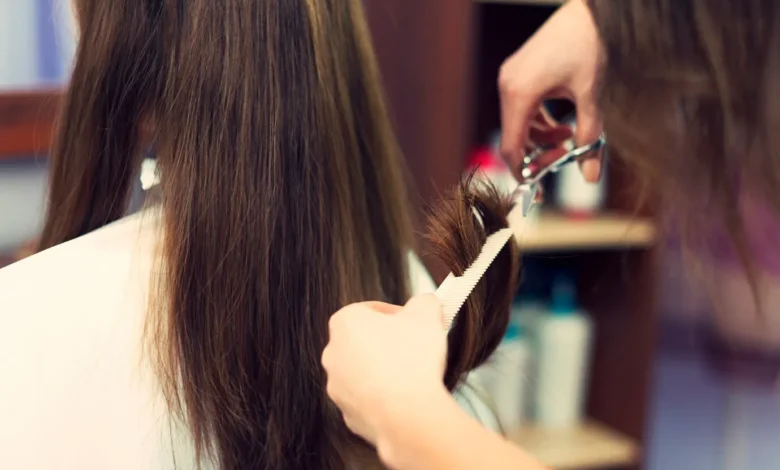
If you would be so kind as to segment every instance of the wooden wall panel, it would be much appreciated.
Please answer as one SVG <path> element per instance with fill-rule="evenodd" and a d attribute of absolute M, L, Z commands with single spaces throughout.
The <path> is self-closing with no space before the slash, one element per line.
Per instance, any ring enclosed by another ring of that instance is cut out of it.
<path fill-rule="evenodd" d="M 423 200 L 428 201 L 435 197 L 436 190 L 444 189 L 458 180 L 469 144 L 468 134 L 471 127 L 470 93 L 473 72 L 475 9 L 471 0 L 365 0 L 376 49 L 389 99 L 391 111 L 401 144 Z"/>
<path fill-rule="evenodd" d="M 0 160 L 7 158 L 43 154 L 47 153 L 50 147 L 60 100 L 60 92 L 56 90 L 37 90 L 39 91 L 0 92 Z"/>
<path fill-rule="evenodd" d="M 418 216 L 426 205 L 436 200 L 442 192 L 456 184 L 462 172 L 469 145 L 472 125 L 471 98 L 476 18 L 472 0 L 364 0 L 396 131 L 416 186 Z M 442 278 L 446 273 L 431 260 L 425 260 L 435 277 Z M 420 250 L 425 256 L 424 245 Z"/>

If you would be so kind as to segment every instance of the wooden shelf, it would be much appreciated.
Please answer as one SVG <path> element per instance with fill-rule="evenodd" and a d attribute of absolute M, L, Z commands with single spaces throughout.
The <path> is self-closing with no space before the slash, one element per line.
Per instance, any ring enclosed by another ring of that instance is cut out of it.
<path fill-rule="evenodd" d="M 573 430 L 546 430 L 531 426 L 509 434 L 507 438 L 538 459 L 543 464 L 554 470 L 576 470 L 596 469 L 632 465 L 638 463 L 640 454 L 637 444 L 632 440 L 592 420 Z"/>
<path fill-rule="evenodd" d="M 516 209 L 510 215 L 510 225 L 515 228 L 515 236 L 523 252 L 536 251 L 556 251 L 604 249 L 648 248 L 654 245 L 656 238 L 656 229 L 651 220 L 616 214 L 602 214 L 589 219 L 574 219 L 552 212 L 543 212 L 536 217 L 524 219 L 520 210 Z"/>

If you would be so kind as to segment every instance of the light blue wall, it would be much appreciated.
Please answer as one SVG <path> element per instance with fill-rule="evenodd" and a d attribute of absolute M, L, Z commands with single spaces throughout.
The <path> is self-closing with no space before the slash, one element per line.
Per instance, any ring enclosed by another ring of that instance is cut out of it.
<path fill-rule="evenodd" d="M 68 70 L 67 61 L 73 50 L 72 24 L 68 21 L 66 0 L 0 0 L 0 87 L 7 89 L 25 88 L 63 82 Z M 10 251 L 37 235 L 42 224 L 47 173 L 45 161 L 20 159 L 15 161 L 0 162 L 0 253 Z"/>
<path fill-rule="evenodd" d="M 0 253 L 7 252 L 14 249 L 24 242 L 34 238 L 39 231 L 43 219 L 46 182 L 47 175 L 44 163 L 24 161 L 14 162 L 0 162 Z"/>

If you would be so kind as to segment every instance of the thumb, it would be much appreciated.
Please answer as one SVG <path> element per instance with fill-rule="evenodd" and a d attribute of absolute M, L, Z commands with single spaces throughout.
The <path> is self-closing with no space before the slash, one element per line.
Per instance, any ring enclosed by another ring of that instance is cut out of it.
<path fill-rule="evenodd" d="M 596 104 L 591 97 L 579 99 L 576 104 L 577 108 L 576 142 L 579 147 L 596 141 L 601 135 L 603 128 L 602 118 L 599 110 Z"/>
<path fill-rule="evenodd" d="M 587 145 L 596 141 L 600 136 L 603 130 L 603 124 L 599 110 L 593 99 L 589 98 L 582 99 L 577 102 L 577 122 L 575 139 L 578 146 Z M 587 155 L 585 160 L 581 162 L 581 169 L 586 180 L 592 182 L 598 181 L 600 177 L 601 167 L 601 154 L 597 155 Z"/>
<path fill-rule="evenodd" d="M 424 316 L 440 325 L 444 326 L 443 309 L 441 301 L 433 294 L 426 294 L 411 298 L 406 304 L 403 309 L 403 313 L 418 316 Z"/>

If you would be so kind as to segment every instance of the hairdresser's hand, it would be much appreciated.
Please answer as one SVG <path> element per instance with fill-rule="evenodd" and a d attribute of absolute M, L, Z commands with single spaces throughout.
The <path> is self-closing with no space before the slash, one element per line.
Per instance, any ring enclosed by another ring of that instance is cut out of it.
<path fill-rule="evenodd" d="M 389 429 L 396 429 L 405 420 L 410 420 L 434 399 L 438 399 L 444 391 L 443 379 L 446 356 L 446 333 L 444 329 L 441 304 L 434 295 L 415 297 L 402 307 L 375 302 L 352 304 L 335 313 L 330 321 L 330 341 L 322 354 L 322 363 L 327 373 L 327 392 L 343 412 L 345 421 L 350 429 L 375 445 Z"/>
<path fill-rule="evenodd" d="M 596 102 L 596 91 L 598 72 L 601 61 L 601 44 L 598 33 L 585 0 L 570 0 L 555 13 L 519 50 L 504 62 L 499 75 L 502 121 L 502 153 L 510 167 L 517 172 L 524 156 L 533 143 L 555 143 L 545 141 L 544 134 L 549 138 L 551 124 L 539 111 L 542 101 L 553 98 L 564 98 L 572 100 L 577 108 L 577 123 L 576 140 L 579 146 L 595 141 L 601 133 L 602 125 Z M 582 168 L 586 179 L 593 181 L 598 179 L 600 171 L 600 161 L 594 158 L 583 163 Z M 543 134 L 541 139 L 534 134 L 539 134 L 541 128 Z"/>

